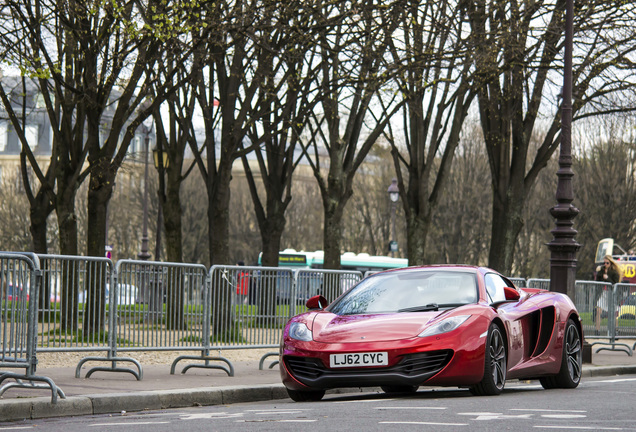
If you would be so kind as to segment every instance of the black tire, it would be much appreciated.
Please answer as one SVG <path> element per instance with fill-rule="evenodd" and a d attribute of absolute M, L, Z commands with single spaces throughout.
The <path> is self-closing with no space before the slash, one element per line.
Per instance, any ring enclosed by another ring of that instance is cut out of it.
<path fill-rule="evenodd" d="M 492 323 L 488 331 L 485 354 L 484 376 L 480 382 L 469 388 L 472 394 L 478 396 L 483 396 L 498 395 L 503 391 L 505 384 L 507 372 L 506 346 L 505 339 L 501 330 L 498 325 Z"/>
<path fill-rule="evenodd" d="M 580 332 L 573 320 L 569 319 L 566 325 L 564 336 L 561 368 L 558 374 L 540 378 L 540 383 L 545 389 L 562 388 L 576 388 L 579 384 L 581 379 L 582 365 L 582 348 Z"/>
<path fill-rule="evenodd" d="M 301 391 L 286 389 L 289 396 L 293 401 L 298 402 L 303 402 L 320 401 L 323 397 L 326 391 L 322 390 Z"/>
<path fill-rule="evenodd" d="M 389 394 L 404 393 L 414 393 L 418 390 L 419 386 L 399 385 L 392 385 L 390 386 L 381 386 L 382 391 Z"/>

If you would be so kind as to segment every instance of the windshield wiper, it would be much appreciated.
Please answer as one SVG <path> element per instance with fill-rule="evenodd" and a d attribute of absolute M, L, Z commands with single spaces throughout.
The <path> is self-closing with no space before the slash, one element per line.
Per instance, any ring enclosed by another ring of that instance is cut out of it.
<path fill-rule="evenodd" d="M 433 303 L 423 306 L 418 306 L 400 309 L 399 308 L 398 312 L 411 312 L 432 311 L 438 311 L 439 307 L 437 303 Z"/>

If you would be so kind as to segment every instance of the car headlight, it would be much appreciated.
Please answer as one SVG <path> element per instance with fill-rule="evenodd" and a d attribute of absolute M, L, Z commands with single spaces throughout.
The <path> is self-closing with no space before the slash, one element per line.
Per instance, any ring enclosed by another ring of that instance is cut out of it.
<path fill-rule="evenodd" d="M 299 322 L 292 322 L 289 327 L 289 336 L 294 339 L 302 341 L 313 341 L 313 336 L 311 330 L 307 327 L 305 323 Z"/>
<path fill-rule="evenodd" d="M 465 322 L 471 315 L 463 315 L 461 316 L 455 316 L 447 318 L 429 327 L 422 332 L 417 336 L 422 337 L 426 337 L 440 334 L 448 332 L 453 330 L 457 328 Z"/>

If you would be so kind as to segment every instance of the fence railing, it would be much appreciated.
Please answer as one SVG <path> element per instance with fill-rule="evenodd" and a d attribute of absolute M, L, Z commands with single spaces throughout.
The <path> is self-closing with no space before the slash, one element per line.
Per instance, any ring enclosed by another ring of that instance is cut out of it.
<path fill-rule="evenodd" d="M 203 265 L 126 260 L 119 260 L 116 266 L 107 258 L 0 253 L 0 283 L 2 298 L 0 330 L 0 368 L 25 368 L 25 374 L 0 373 L 0 382 L 13 377 L 14 381 L 0 388 L 0 395 L 10 387 L 51 387 L 53 401 L 64 393 L 49 379 L 35 375 L 36 352 L 104 352 L 102 356 L 88 355 L 80 360 L 76 368 L 76 377 L 86 362 L 101 362 L 107 365 L 89 368 L 86 377 L 98 371 L 131 373 L 139 380 L 143 379 L 143 367 L 138 360 L 120 354 L 142 351 L 193 351 L 193 355 L 179 355 L 173 361 L 169 373 L 174 374 L 178 363 L 188 360 L 181 373 L 191 368 L 220 369 L 232 377 L 235 371 L 231 361 L 219 354 L 222 350 L 262 348 L 276 350 L 263 355 L 259 364 L 261 369 L 266 358 L 277 355 L 283 327 L 289 318 L 306 310 L 305 301 L 315 294 L 323 295 L 331 302 L 363 278 L 360 272 L 327 270 L 232 266 L 214 266 L 208 270 Z M 574 300 L 581 317 L 584 332 L 601 349 L 623 351 L 632 356 L 634 348 L 623 341 L 636 338 L 636 285 L 576 281 Z M 549 289 L 549 279 L 512 278 L 517 286 Z"/>
<path fill-rule="evenodd" d="M 550 289 L 550 279 L 546 279 L 528 278 L 525 286 L 529 288 L 534 288 L 548 290 Z"/>
<path fill-rule="evenodd" d="M 587 281 L 577 281 L 575 287 L 575 302 L 583 323 L 584 332 L 588 339 L 596 340 L 590 345 L 599 347 L 596 352 L 604 350 L 623 351 L 632 357 L 636 344 L 636 315 L 636 284 L 617 283 L 613 285 L 608 283 Z"/>
<path fill-rule="evenodd" d="M 38 298 L 42 277 L 39 267 L 38 257 L 34 255 L 0 253 L 0 343 L 2 347 L 0 354 L 0 368 L 24 369 L 24 373 L 19 373 L 8 371 L 0 373 L 0 384 L 10 380 L 0 387 L 0 396 L 7 390 L 14 387 L 23 388 L 49 388 L 52 393 L 52 403 L 56 403 L 58 395 L 65 399 L 63 391 L 57 387 L 53 381 L 47 377 L 35 375 L 37 362 L 36 347 L 38 332 Z"/>
<path fill-rule="evenodd" d="M 177 356 L 170 366 L 173 375 L 179 362 L 189 360 L 182 373 L 191 368 L 221 369 L 233 377 L 235 368 L 226 357 L 210 355 L 212 351 L 260 348 L 278 348 L 283 327 L 289 318 L 305 310 L 305 302 L 312 295 L 321 294 L 333 300 L 363 277 L 360 272 L 324 270 L 296 270 L 280 268 L 233 266 L 214 266 L 208 271 L 203 265 L 127 260 L 119 260 L 116 266 L 107 258 L 42 255 L 42 291 L 47 299 L 38 310 L 43 319 L 35 333 L 39 338 L 37 348 L 41 352 L 104 352 L 103 356 L 90 355 L 81 359 L 75 368 L 78 379 L 85 363 L 101 362 L 107 365 L 88 368 L 86 378 L 97 372 L 123 372 L 132 374 L 139 380 L 143 379 L 143 368 L 139 361 L 121 353 L 144 351 L 199 351 L 199 354 Z M 264 354 L 260 363 L 261 369 L 265 359 L 278 352 Z"/>

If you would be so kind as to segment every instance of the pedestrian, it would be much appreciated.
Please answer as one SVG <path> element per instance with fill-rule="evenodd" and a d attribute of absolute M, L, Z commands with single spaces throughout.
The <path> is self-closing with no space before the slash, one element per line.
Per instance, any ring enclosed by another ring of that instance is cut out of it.
<path fill-rule="evenodd" d="M 620 281 L 621 270 L 617 262 L 613 259 L 611 255 L 605 255 L 603 261 L 604 261 L 602 266 L 598 266 L 596 270 L 596 281 L 608 283 L 614 285 Z M 601 294 L 596 303 L 595 320 L 596 335 L 600 335 L 600 327 L 602 316 L 601 317 L 603 311 L 608 311 L 608 298 L 612 287 L 605 286 Z"/>
<path fill-rule="evenodd" d="M 249 271 L 244 271 L 242 270 L 238 272 L 236 292 L 238 299 L 238 304 L 247 304 L 247 298 L 249 287 L 249 280 L 250 278 Z M 245 266 L 244 261 L 238 261 L 237 266 Z"/>

